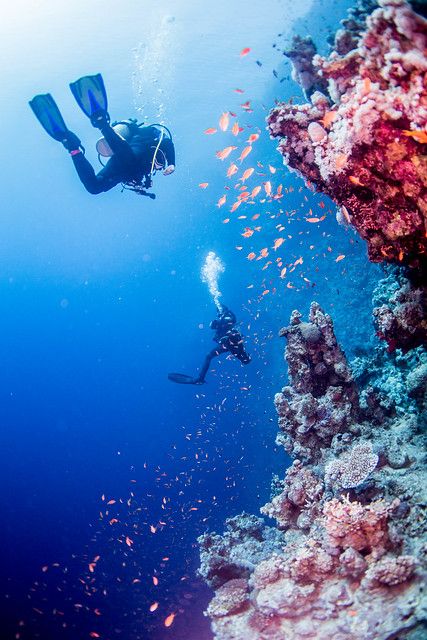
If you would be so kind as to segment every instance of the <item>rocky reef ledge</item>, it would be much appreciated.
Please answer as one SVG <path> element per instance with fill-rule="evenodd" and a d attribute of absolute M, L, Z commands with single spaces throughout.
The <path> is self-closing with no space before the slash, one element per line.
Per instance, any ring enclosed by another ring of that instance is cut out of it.
<path fill-rule="evenodd" d="M 286 52 L 293 65 L 293 77 L 302 87 L 308 102 L 302 104 L 280 103 L 269 113 L 268 124 L 271 137 L 280 139 L 279 149 L 287 166 L 311 182 L 320 191 L 330 196 L 339 207 L 337 216 L 343 224 L 351 224 L 367 243 L 370 260 L 377 262 L 395 262 L 425 271 L 427 246 L 427 20 L 403 0 L 362 0 L 354 7 L 336 35 L 332 52 L 326 58 L 317 54 L 315 45 L 310 37 L 296 37 L 290 50 Z M 415 9 L 424 3 L 414 3 Z"/>
<path fill-rule="evenodd" d="M 216 593 L 207 610 L 215 640 L 424 640 L 427 636 L 427 597 L 425 592 L 427 572 L 427 477 L 425 445 L 427 374 L 427 354 L 423 347 L 390 353 L 381 344 L 371 357 L 359 358 L 350 366 L 335 337 L 332 320 L 316 303 L 312 303 L 307 322 L 296 310 L 292 313 L 290 325 L 279 332 L 287 341 L 285 356 L 289 370 L 289 382 L 275 398 L 280 430 L 276 441 L 296 458 L 282 480 L 274 478 L 272 500 L 261 509 L 262 514 L 274 520 L 276 526 L 267 526 L 261 518 L 245 514 L 229 519 L 223 536 L 208 533 L 200 537 L 201 559 L 200 573 Z M 382 286 L 385 292 L 389 283 L 385 280 Z"/>

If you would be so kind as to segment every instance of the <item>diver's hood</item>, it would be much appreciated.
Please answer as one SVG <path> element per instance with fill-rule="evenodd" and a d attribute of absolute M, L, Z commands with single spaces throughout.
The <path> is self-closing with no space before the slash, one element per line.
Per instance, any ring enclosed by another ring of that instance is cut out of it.
<path fill-rule="evenodd" d="M 132 140 L 133 134 L 129 125 L 125 123 L 118 123 L 112 127 L 117 134 L 123 139 L 127 141 Z M 97 151 L 100 156 L 109 158 L 114 154 L 108 143 L 104 137 L 102 137 L 97 141 L 96 146 Z"/>

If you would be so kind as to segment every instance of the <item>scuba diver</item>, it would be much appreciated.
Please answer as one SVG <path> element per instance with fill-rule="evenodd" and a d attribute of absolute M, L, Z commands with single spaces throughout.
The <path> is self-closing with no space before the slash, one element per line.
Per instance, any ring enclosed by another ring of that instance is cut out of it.
<path fill-rule="evenodd" d="M 95 145 L 102 165 L 101 157 L 109 158 L 103 169 L 96 174 L 92 166 L 85 156 L 85 150 L 76 134 L 68 129 L 54 100 L 50 94 L 37 95 L 28 103 L 42 126 L 51 137 L 62 143 L 70 154 L 80 180 L 89 193 L 96 194 L 108 191 L 118 184 L 137 193 L 154 199 L 156 195 L 145 191 L 152 186 L 152 177 L 158 170 L 163 170 L 163 175 L 171 175 L 175 169 L 175 151 L 170 130 L 159 124 L 145 126 L 132 119 L 110 123 L 106 91 L 101 74 L 86 76 L 70 84 L 70 88 L 78 104 L 95 128 L 100 129 L 102 136 Z"/>
<path fill-rule="evenodd" d="M 212 359 L 224 353 L 229 352 L 238 359 L 243 364 L 247 364 L 251 362 L 251 358 L 247 353 L 243 344 L 243 338 L 239 331 L 233 326 L 236 324 L 236 317 L 234 313 L 224 305 L 218 304 L 218 318 L 213 320 L 210 324 L 210 328 L 214 330 L 215 334 L 212 339 L 219 345 L 208 353 L 196 378 L 178 373 L 172 373 L 168 374 L 168 378 L 172 381 L 183 384 L 201 384 L 205 383 L 205 377 L 208 371 Z"/>

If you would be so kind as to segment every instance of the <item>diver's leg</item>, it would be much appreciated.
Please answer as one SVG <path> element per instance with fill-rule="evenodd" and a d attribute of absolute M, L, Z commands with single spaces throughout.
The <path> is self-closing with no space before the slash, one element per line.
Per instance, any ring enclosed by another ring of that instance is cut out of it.
<path fill-rule="evenodd" d="M 212 359 L 216 357 L 225 351 L 220 345 L 214 349 L 206 356 L 203 364 L 199 372 L 198 377 L 194 381 L 196 384 L 205 382 L 205 377 L 207 373 L 211 363 Z"/>
<path fill-rule="evenodd" d="M 71 152 L 72 159 L 78 175 L 83 185 L 90 194 L 97 194 L 108 191 L 120 182 L 120 178 L 115 174 L 113 163 L 110 165 L 111 160 L 102 171 L 96 174 L 92 166 L 82 152 Z"/>

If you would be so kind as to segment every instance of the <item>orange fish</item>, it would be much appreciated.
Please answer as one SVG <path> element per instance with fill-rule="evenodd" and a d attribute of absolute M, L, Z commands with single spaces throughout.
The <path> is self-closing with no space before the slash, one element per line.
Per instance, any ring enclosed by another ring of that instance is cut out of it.
<path fill-rule="evenodd" d="M 277 170 L 276 168 L 271 165 L 269 165 L 269 169 L 272 174 L 275 174 Z"/>
<path fill-rule="evenodd" d="M 200 183 L 199 186 L 200 188 L 205 189 L 207 188 L 209 183 L 205 182 L 206 183 Z"/>
<path fill-rule="evenodd" d="M 357 186 L 366 186 L 355 176 L 352 175 L 348 177 L 351 183 Z"/>
<path fill-rule="evenodd" d="M 225 204 L 226 200 L 226 195 L 224 195 L 218 200 L 217 207 L 219 208 Z"/>
<path fill-rule="evenodd" d="M 260 214 L 258 213 L 256 214 L 254 214 L 251 219 L 253 220 L 257 220 L 260 216 Z"/>
<path fill-rule="evenodd" d="M 237 136 L 239 134 L 240 128 L 237 122 L 235 122 L 232 127 L 231 131 L 234 136 Z"/>
<path fill-rule="evenodd" d="M 133 542 L 127 535 L 125 541 L 128 546 L 131 547 L 133 543 Z"/>
<path fill-rule="evenodd" d="M 243 57 L 247 55 L 251 50 L 249 47 L 245 47 L 247 48 L 242 49 L 240 53 L 240 57 Z"/>
<path fill-rule="evenodd" d="M 217 131 L 217 129 L 215 128 L 209 128 L 204 131 L 204 133 L 207 135 L 212 135 L 216 133 Z"/>
<path fill-rule="evenodd" d="M 157 530 L 155 526 L 151 525 L 150 526 L 150 530 L 152 534 L 155 534 Z"/>
<path fill-rule="evenodd" d="M 251 197 L 252 199 L 256 197 L 259 193 L 261 191 L 261 187 L 260 186 L 256 186 L 252 191 L 251 193 Z"/>
<path fill-rule="evenodd" d="M 273 249 L 276 250 L 285 242 L 284 238 L 279 238 L 274 241 Z"/>
<path fill-rule="evenodd" d="M 319 124 L 320 122 L 324 128 L 329 128 L 331 125 L 335 120 L 337 116 L 337 112 L 335 111 L 327 111 L 321 120 L 319 120 Z"/>
<path fill-rule="evenodd" d="M 113 499 L 109 501 L 108 500 L 107 505 L 112 505 L 116 503 L 116 500 Z"/>
<path fill-rule="evenodd" d="M 262 294 L 264 296 L 268 294 L 270 290 L 269 289 L 265 289 Z"/>
<path fill-rule="evenodd" d="M 417 142 L 421 144 L 427 144 L 427 132 L 424 130 L 403 130 L 402 133 L 406 136 L 411 137 Z"/>
<path fill-rule="evenodd" d="M 230 177 L 235 174 L 238 170 L 238 169 L 237 165 L 233 163 L 234 164 L 231 164 L 227 171 L 227 177 Z"/>
<path fill-rule="evenodd" d="M 153 612 L 156 611 L 159 605 L 159 603 L 157 602 L 155 602 L 151 604 L 149 610 L 151 611 L 149 612 Z"/>
<path fill-rule="evenodd" d="M 244 90 L 237 88 L 236 88 L 233 90 L 237 93 L 241 93 L 240 94 L 244 93 Z"/>
<path fill-rule="evenodd" d="M 254 232 L 253 230 L 249 228 L 245 228 L 245 230 L 241 235 L 246 238 L 250 237 L 252 236 Z"/>
<path fill-rule="evenodd" d="M 270 181 L 266 181 L 268 182 L 264 183 L 264 188 L 267 195 L 268 196 L 272 195 L 271 194 L 272 190 L 271 182 Z"/>
<path fill-rule="evenodd" d="M 159 581 L 157 577 L 155 576 L 153 576 L 152 579 L 154 586 L 157 586 L 159 583 Z"/>
<path fill-rule="evenodd" d="M 247 199 L 250 194 L 250 192 L 249 191 L 245 191 L 240 194 L 239 194 L 238 198 L 239 200 L 243 200 Z"/>
<path fill-rule="evenodd" d="M 93 631 L 89 633 L 89 636 L 92 638 L 98 638 L 102 637 L 96 632 Z"/>
<path fill-rule="evenodd" d="M 222 221 L 224 225 L 225 224 L 226 224 L 230 222 L 230 218 L 227 218 Z"/>
<path fill-rule="evenodd" d="M 166 627 L 170 627 L 173 623 L 176 615 L 175 613 L 171 613 L 169 616 L 168 615 L 164 621 L 164 626 Z"/>
<path fill-rule="evenodd" d="M 259 139 L 259 134 L 251 134 L 248 139 L 247 141 L 250 145 L 251 144 Z"/>
<path fill-rule="evenodd" d="M 242 182 L 244 182 L 253 174 L 254 170 L 254 168 L 249 168 L 245 170 L 242 176 Z"/>
<path fill-rule="evenodd" d="M 245 147 L 242 152 L 239 158 L 240 161 L 242 162 L 249 154 L 252 150 L 252 146 L 248 145 L 250 146 Z"/>
<path fill-rule="evenodd" d="M 267 257 L 268 255 L 268 250 L 267 248 L 263 248 L 260 252 L 260 256 L 263 257 Z"/>
<path fill-rule="evenodd" d="M 338 262 L 344 259 L 345 257 L 346 256 L 342 254 L 338 256 L 335 261 Z"/>
<path fill-rule="evenodd" d="M 244 110 L 248 111 L 252 111 L 251 109 L 251 105 L 250 101 L 246 101 L 246 102 L 240 105 Z"/>
<path fill-rule="evenodd" d="M 241 200 L 237 200 L 232 206 L 230 211 L 233 212 L 240 206 L 242 202 Z"/>
<path fill-rule="evenodd" d="M 233 150 L 234 150 L 238 147 L 232 146 L 228 146 L 222 150 L 217 152 L 215 156 L 221 160 L 223 160 L 227 158 Z"/>
<path fill-rule="evenodd" d="M 316 217 L 309 217 L 311 218 L 306 218 L 306 221 L 310 223 L 316 223 L 320 222 L 320 218 Z"/>
<path fill-rule="evenodd" d="M 247 257 L 247 259 L 251 261 L 255 259 L 256 255 L 254 252 L 250 252 Z"/>
<path fill-rule="evenodd" d="M 285 267 L 281 270 L 280 277 L 281 278 L 283 279 L 285 277 L 287 270 L 287 268 Z"/>
<path fill-rule="evenodd" d="M 221 130 L 225 132 L 227 130 L 229 123 L 229 117 L 228 112 L 224 112 L 221 116 L 219 122 L 219 126 Z"/>

